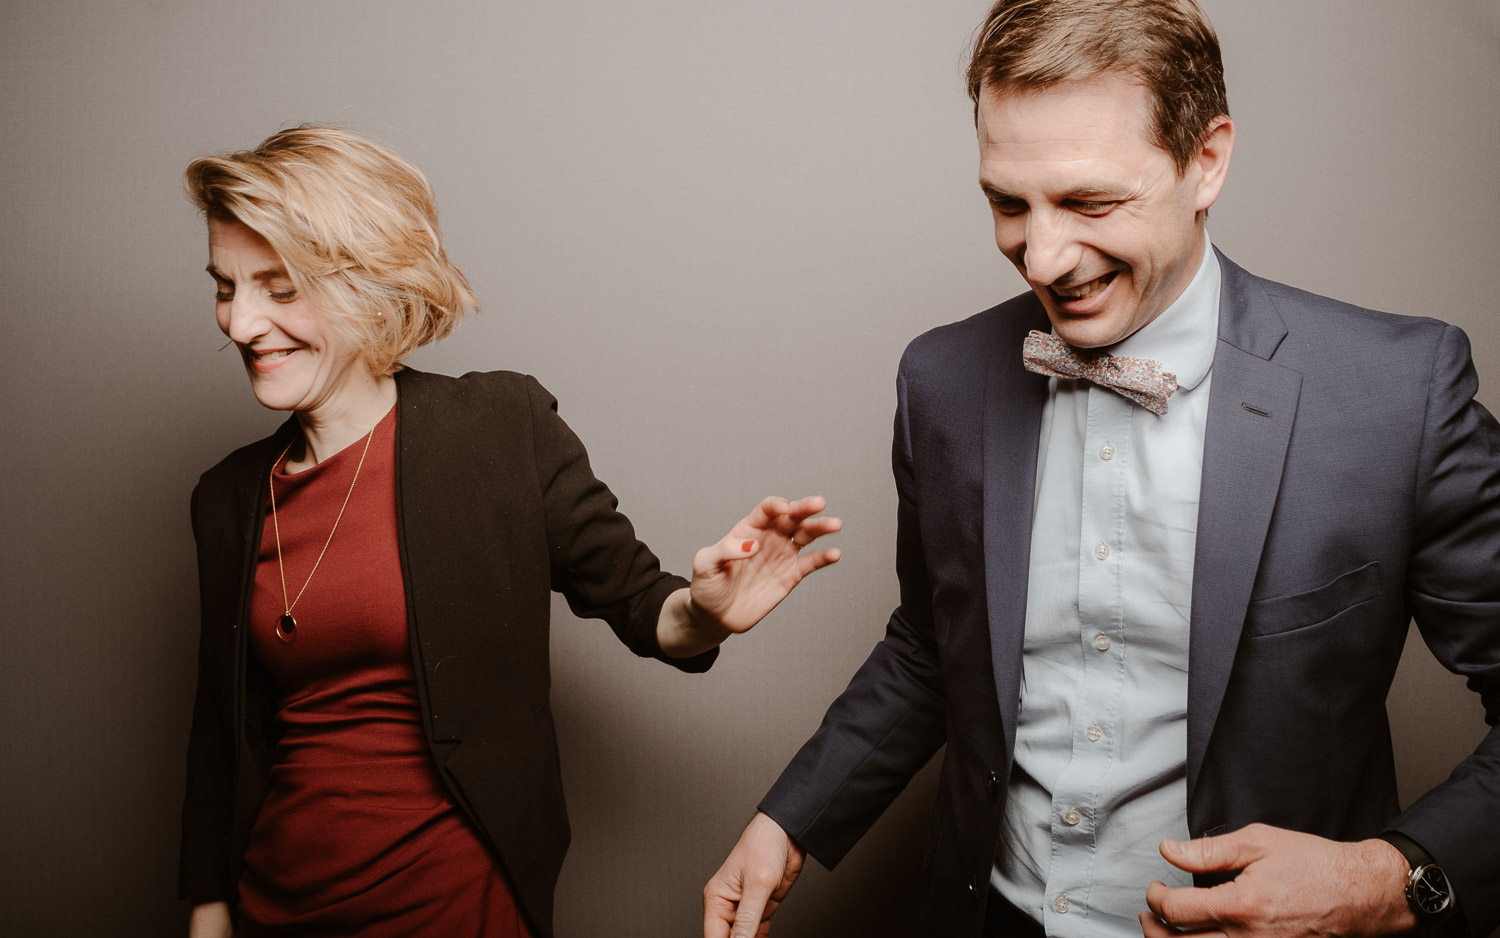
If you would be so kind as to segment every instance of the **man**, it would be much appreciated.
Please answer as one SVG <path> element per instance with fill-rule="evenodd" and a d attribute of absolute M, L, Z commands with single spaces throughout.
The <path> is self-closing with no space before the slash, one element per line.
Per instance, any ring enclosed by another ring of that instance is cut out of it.
<path fill-rule="evenodd" d="M 1382 934 L 1430 928 L 1485 936 L 1500 919 L 1500 728 L 1442 784 L 1400 812 L 1384 701 L 1413 616 L 1439 658 L 1481 694 L 1492 726 L 1500 713 L 1500 430 L 1472 397 L 1477 385 L 1465 336 L 1451 325 L 1366 311 L 1251 276 L 1209 246 L 1204 221 L 1224 182 L 1234 142 L 1216 36 L 1192 0 L 998 0 L 980 33 L 969 73 L 980 147 L 980 183 L 993 209 L 997 245 L 1028 281 L 1032 292 L 916 339 L 901 361 L 893 459 L 899 498 L 898 571 L 902 596 L 884 637 L 769 794 L 705 894 L 705 935 L 760 935 L 809 854 L 835 865 L 941 744 L 946 747 L 921 900 L 919 935 Z"/>

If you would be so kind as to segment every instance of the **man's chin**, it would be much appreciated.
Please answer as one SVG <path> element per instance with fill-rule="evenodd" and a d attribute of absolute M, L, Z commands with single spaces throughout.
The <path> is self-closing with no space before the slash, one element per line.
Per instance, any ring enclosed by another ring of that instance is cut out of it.
<path fill-rule="evenodd" d="M 1126 336 L 1117 335 L 1118 329 L 1112 328 L 1112 324 L 1101 317 L 1063 317 L 1055 315 L 1049 309 L 1049 318 L 1058 337 L 1075 348 L 1088 349 L 1111 346 L 1123 340 Z"/>

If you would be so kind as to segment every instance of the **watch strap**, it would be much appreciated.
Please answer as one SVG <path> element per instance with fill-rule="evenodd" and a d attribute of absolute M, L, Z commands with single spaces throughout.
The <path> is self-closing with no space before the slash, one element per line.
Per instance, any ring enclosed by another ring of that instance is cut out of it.
<path fill-rule="evenodd" d="M 1400 832 L 1392 830 L 1381 833 L 1378 838 L 1389 843 L 1397 849 L 1407 861 L 1409 868 L 1405 893 L 1409 906 L 1418 917 L 1420 930 L 1425 934 L 1428 930 L 1449 920 L 1456 910 L 1457 901 L 1445 872 L 1430 853 L 1418 843 Z M 1423 909 L 1414 894 L 1419 874 L 1434 870 L 1447 890 L 1448 903 L 1442 911 L 1435 914 Z"/>

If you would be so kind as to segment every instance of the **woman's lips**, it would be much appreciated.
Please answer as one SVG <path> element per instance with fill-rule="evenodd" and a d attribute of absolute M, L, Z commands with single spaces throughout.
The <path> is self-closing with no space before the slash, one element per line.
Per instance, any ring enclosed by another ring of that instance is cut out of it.
<path fill-rule="evenodd" d="M 272 371 L 282 366 L 299 350 L 291 347 L 291 349 L 281 349 L 259 350 L 245 349 L 247 363 L 258 372 L 263 373 Z"/>

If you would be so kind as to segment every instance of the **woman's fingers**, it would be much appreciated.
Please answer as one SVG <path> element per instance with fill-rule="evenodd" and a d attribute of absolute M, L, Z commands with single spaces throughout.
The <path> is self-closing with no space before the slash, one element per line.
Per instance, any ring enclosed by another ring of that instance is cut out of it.
<path fill-rule="evenodd" d="M 804 577 L 821 568 L 837 562 L 841 556 L 841 551 L 836 547 L 806 553 L 798 558 L 799 576 Z"/>
<path fill-rule="evenodd" d="M 755 528 L 764 529 L 775 527 L 787 533 L 799 523 L 823 510 L 827 501 L 820 495 L 802 497 L 794 501 L 778 496 L 766 496 L 743 521 Z"/>
<path fill-rule="evenodd" d="M 701 549 L 695 554 L 693 565 L 695 575 L 705 576 L 711 574 L 731 561 L 743 559 L 753 556 L 760 547 L 758 539 L 741 535 L 732 532 L 714 544 Z"/>
<path fill-rule="evenodd" d="M 790 535 L 794 543 L 799 549 L 807 546 L 820 537 L 837 532 L 842 529 L 842 522 L 840 518 L 834 517 L 814 517 L 802 521 Z"/>

